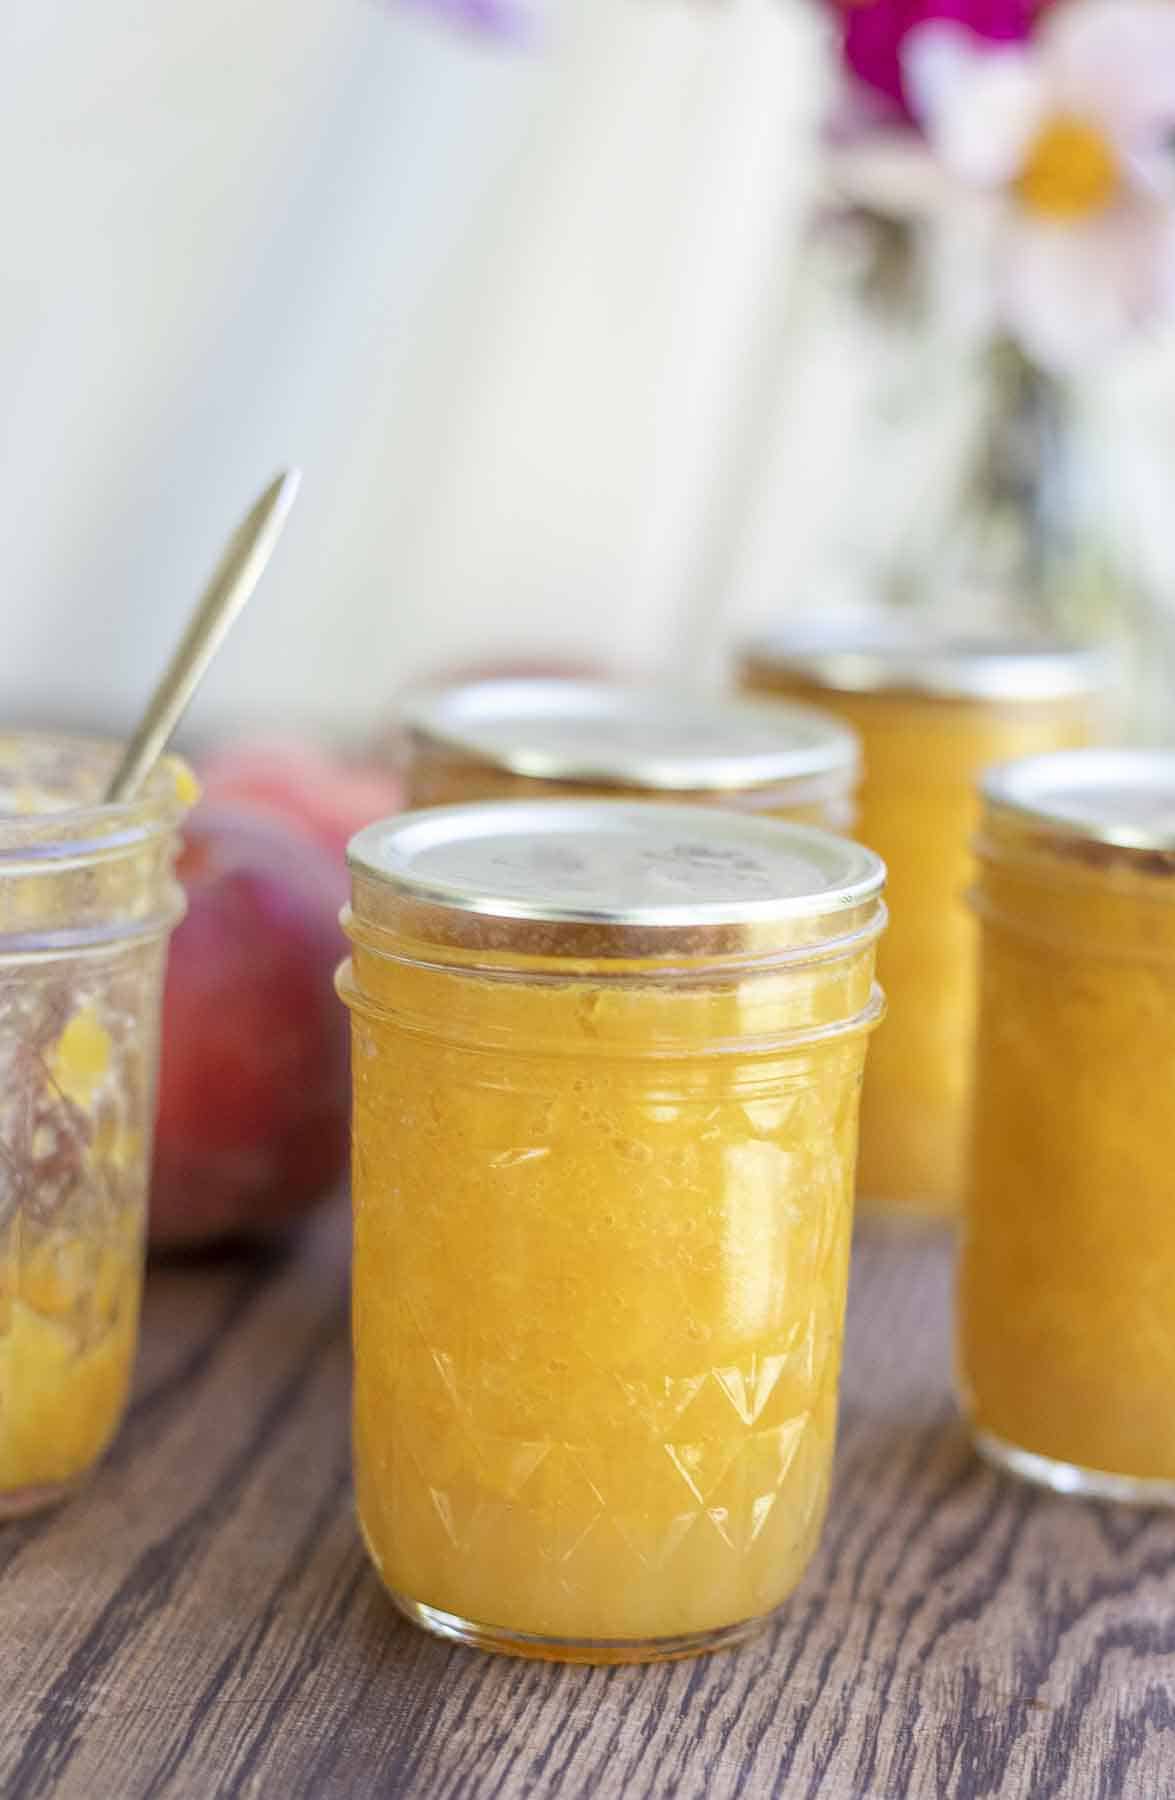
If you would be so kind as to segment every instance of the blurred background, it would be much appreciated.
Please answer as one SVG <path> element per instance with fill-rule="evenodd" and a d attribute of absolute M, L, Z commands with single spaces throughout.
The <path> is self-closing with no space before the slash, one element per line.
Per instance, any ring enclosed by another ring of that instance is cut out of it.
<path fill-rule="evenodd" d="M 5 399 L 3 549 L 9 621 L 0 697 L 7 715 L 122 726 L 146 691 L 227 528 L 278 465 L 301 463 L 306 485 L 271 575 L 198 700 L 194 731 L 312 727 L 360 740 L 421 673 L 519 660 L 606 666 L 716 683 L 731 639 L 787 608 L 871 604 L 958 539 L 958 467 L 991 394 L 959 347 L 961 274 L 912 302 L 910 245 L 874 193 L 866 140 L 863 212 L 848 185 L 827 205 L 842 65 L 840 8 L 810 0 L 523 0 L 253 0 L 160 8 L 143 0 L 58 0 L 54 6 L 6 9 L 0 118 L 8 206 L 0 254 L 0 385 Z M 1154 327 L 1067 385 L 1068 507 L 1130 585 L 1132 629 L 1164 641 L 1175 574 L 1167 504 L 1175 427 L 1169 333 Z M 1007 606 L 1002 572 L 962 582 L 952 565 L 955 613 Z M 855 9 L 900 16 L 898 0 Z"/>
<path fill-rule="evenodd" d="M 293 460 L 306 471 L 302 498 L 268 582 L 199 699 L 195 727 L 304 722 L 354 732 L 381 718 L 403 682 L 432 667 L 517 656 L 685 667 L 721 630 L 749 523 L 743 480 L 750 444 L 771 428 L 785 287 L 793 264 L 821 80 L 818 20 L 785 0 L 566 0 L 534 13 L 523 41 L 415 7 L 362 0 L 220 0 L 166 9 L 137 0 L 64 0 L 50 8 L 7 9 L 0 114 L 8 206 L 0 257 L 0 373 L 5 417 L 3 543 L 9 625 L 0 681 L 6 713 L 119 724 L 140 701 L 229 525 L 274 468 Z"/>

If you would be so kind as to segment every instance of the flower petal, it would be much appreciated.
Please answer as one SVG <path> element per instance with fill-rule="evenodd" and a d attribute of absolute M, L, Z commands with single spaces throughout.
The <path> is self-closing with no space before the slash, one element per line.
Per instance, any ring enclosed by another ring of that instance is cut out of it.
<path fill-rule="evenodd" d="M 949 171 L 963 181 L 982 186 L 1004 185 L 1014 177 L 1047 110 L 1047 93 L 1042 73 L 1029 52 L 1018 48 L 985 46 L 967 30 L 946 22 L 934 22 L 910 32 L 903 49 L 903 71 L 912 104 L 931 144 Z"/>
<path fill-rule="evenodd" d="M 1157 318 L 1175 296 L 1175 245 L 1170 218 L 1165 208 L 1139 204 L 1124 206 L 1082 225 L 1044 223 L 1013 212 L 1007 216 L 997 263 L 998 302 L 1005 324 L 1028 354 L 1043 365 L 1063 374 L 1073 372 L 1090 359 L 1104 354 L 1129 333 Z"/>
<path fill-rule="evenodd" d="M 1175 6 L 1168 0 L 1086 0 L 1083 4 L 1059 6 L 1047 19 L 1039 43 L 1049 83 L 1060 105 L 1098 120 L 1127 152 L 1158 143 L 1175 125 Z"/>
<path fill-rule="evenodd" d="M 908 7 L 910 27 L 932 20 L 948 20 L 965 27 L 978 38 L 990 42 L 1020 42 L 1032 36 L 1036 9 L 1036 0 L 913 0 Z"/>
<path fill-rule="evenodd" d="M 907 34 L 925 22 L 949 20 L 968 29 L 976 38 L 990 42 L 1016 42 L 1026 40 L 1032 33 L 1036 0 L 836 0 L 842 20 L 842 55 L 846 66 L 864 87 L 887 103 L 891 117 L 908 115 L 909 99 L 904 80 L 901 52 Z"/>
<path fill-rule="evenodd" d="M 846 12 L 844 19 L 843 54 L 846 65 L 865 87 L 887 97 L 894 107 L 904 110 L 899 47 L 908 24 L 908 6 L 905 0 L 869 0 L 868 4 L 851 6 Z"/>

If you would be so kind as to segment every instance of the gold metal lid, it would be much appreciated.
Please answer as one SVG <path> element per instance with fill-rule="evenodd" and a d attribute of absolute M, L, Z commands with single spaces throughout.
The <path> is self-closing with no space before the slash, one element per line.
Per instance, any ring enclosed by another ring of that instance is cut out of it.
<path fill-rule="evenodd" d="M 540 956 L 653 956 L 777 948 L 850 934 L 881 909 L 885 868 L 874 852 L 815 828 L 720 809 L 607 801 L 543 800 L 452 806 L 411 813 L 370 826 L 353 839 L 348 850 L 358 916 L 401 926 L 427 941 L 517 950 Z"/>
<path fill-rule="evenodd" d="M 855 779 L 860 761 L 855 734 L 836 719 L 805 705 L 710 701 L 665 690 L 569 680 L 501 679 L 425 691 L 407 704 L 406 726 L 420 745 L 444 749 L 526 778 L 681 792 L 736 789 L 829 777 L 849 786 Z"/>

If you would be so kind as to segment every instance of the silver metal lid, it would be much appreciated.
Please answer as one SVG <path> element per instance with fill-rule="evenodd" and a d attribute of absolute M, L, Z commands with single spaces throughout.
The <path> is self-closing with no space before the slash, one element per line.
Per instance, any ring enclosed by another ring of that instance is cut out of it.
<path fill-rule="evenodd" d="M 786 672 L 815 685 L 842 692 L 909 692 L 939 698 L 1000 702 L 1046 701 L 1103 692 L 1115 683 L 1116 659 L 1109 647 L 1039 640 L 932 633 L 915 621 L 896 618 L 859 624 L 826 620 L 797 620 L 746 645 L 743 659 L 752 666 Z"/>
<path fill-rule="evenodd" d="M 854 734 L 838 721 L 804 705 L 707 701 L 662 690 L 565 680 L 501 679 L 424 692 L 408 704 L 405 722 L 417 738 L 523 777 L 680 792 L 735 789 L 838 775 L 847 785 L 857 773 L 858 749 Z"/>
<path fill-rule="evenodd" d="M 1032 822 L 1081 841 L 1144 851 L 1175 852 L 1175 752 L 1122 749 L 1080 749 L 1027 757 L 992 769 L 982 782 L 986 802 Z"/>
<path fill-rule="evenodd" d="M 386 884 L 407 900 L 447 912 L 535 924 L 631 928 L 668 947 L 702 928 L 768 926 L 840 913 L 876 899 L 884 884 L 885 868 L 875 853 L 815 828 L 712 808 L 601 801 L 542 800 L 486 803 L 423 810 L 372 825 L 352 839 L 347 856 L 354 874 Z"/>

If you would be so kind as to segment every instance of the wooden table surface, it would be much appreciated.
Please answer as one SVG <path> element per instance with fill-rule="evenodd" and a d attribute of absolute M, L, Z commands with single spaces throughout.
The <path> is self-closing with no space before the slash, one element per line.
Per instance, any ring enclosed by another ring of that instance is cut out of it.
<path fill-rule="evenodd" d="M 111 1457 L 87 1491 L 55 1515 L 0 1530 L 0 1794 L 7 1800 L 245 1800 L 358 1800 L 416 1794 L 440 1800 L 804 1796 L 833 1800 L 1175 1796 L 1175 1518 L 1051 1499 L 996 1477 L 975 1462 L 954 1418 L 948 1390 L 949 1248 L 937 1237 L 860 1234 L 856 1247 L 838 1473 L 824 1545 L 808 1577 L 771 1632 L 736 1652 L 661 1668 L 598 1670 L 529 1665 L 444 1646 L 398 1620 L 364 1560 L 349 1508 L 345 1221 L 322 1220 L 292 1251 L 153 1271 L 136 1401 Z"/>

